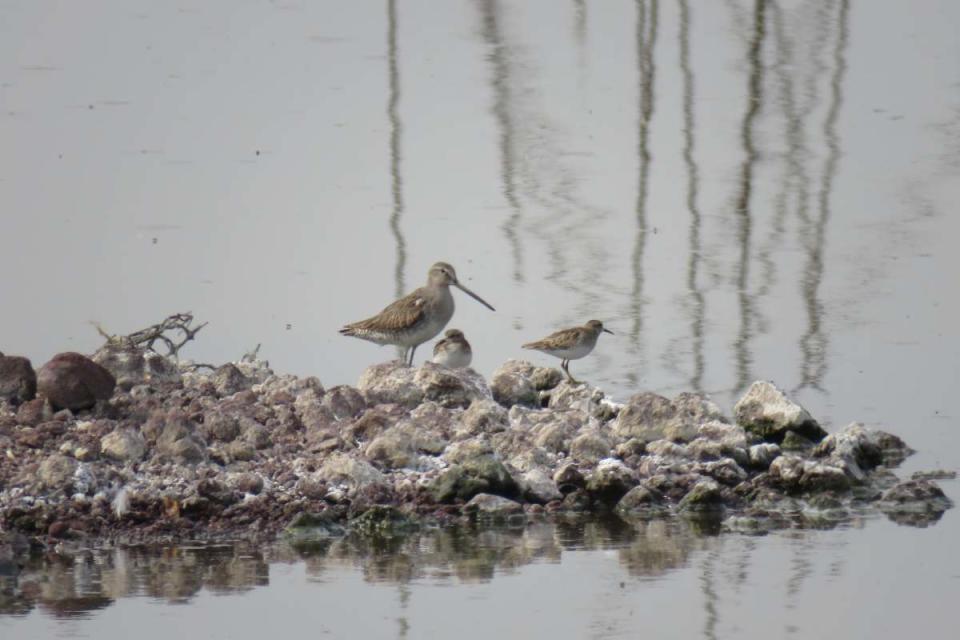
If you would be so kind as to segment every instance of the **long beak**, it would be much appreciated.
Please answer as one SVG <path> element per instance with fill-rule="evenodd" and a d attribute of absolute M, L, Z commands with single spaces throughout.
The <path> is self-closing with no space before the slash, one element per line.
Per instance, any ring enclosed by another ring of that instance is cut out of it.
<path fill-rule="evenodd" d="M 492 311 L 496 311 L 492 306 L 466 287 L 456 281 L 451 283 L 452 284 L 488 308 Z"/>
<path fill-rule="evenodd" d="M 602 331 L 608 333 L 612 335 L 615 335 L 614 332 L 610 331 L 609 329 L 603 328 Z"/>

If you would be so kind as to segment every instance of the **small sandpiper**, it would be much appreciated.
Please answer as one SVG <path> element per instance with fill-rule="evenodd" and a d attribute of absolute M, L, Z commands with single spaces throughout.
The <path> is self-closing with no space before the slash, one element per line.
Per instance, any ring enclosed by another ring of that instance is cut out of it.
<path fill-rule="evenodd" d="M 395 301 L 371 318 L 348 324 L 339 330 L 340 334 L 356 337 L 382 345 L 396 345 L 404 348 L 404 361 L 411 366 L 415 350 L 419 345 L 432 339 L 444 328 L 453 315 L 455 306 L 449 287 L 453 285 L 472 297 L 493 311 L 493 307 L 458 281 L 454 268 L 446 262 L 437 262 L 429 268 L 427 285 Z"/>
<path fill-rule="evenodd" d="M 590 320 L 585 325 L 561 330 L 556 332 L 541 340 L 521 345 L 526 349 L 537 350 L 562 359 L 561 367 L 572 384 L 580 384 L 570 373 L 568 368 L 570 360 L 579 359 L 589 354 L 595 347 L 599 334 L 603 332 L 613 334 L 613 332 L 603 327 L 602 321 Z"/>
<path fill-rule="evenodd" d="M 472 359 L 472 350 L 462 331 L 455 329 L 448 329 L 445 333 L 445 337 L 434 345 L 432 362 L 451 368 L 469 367 Z"/>

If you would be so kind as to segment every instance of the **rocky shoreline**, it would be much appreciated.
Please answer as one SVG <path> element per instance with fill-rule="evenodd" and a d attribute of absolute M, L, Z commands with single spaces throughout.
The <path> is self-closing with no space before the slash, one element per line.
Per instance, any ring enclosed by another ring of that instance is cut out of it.
<path fill-rule="evenodd" d="M 110 341 L 91 357 L 60 353 L 36 373 L 27 359 L 0 355 L 0 557 L 30 548 L 179 539 L 241 538 L 267 540 L 282 535 L 305 544 L 349 531 L 382 534 L 428 525 L 473 520 L 518 524 L 565 514 L 612 513 L 626 520 L 684 516 L 716 528 L 755 534 L 786 527 L 830 527 L 863 513 L 880 511 L 898 522 L 926 527 L 953 505 L 935 482 L 953 472 L 931 472 L 901 481 L 892 470 L 913 451 L 897 436 L 854 423 L 829 435 L 808 412 L 770 382 L 755 382 L 727 415 L 705 395 L 684 392 L 672 399 L 642 391 L 620 405 L 595 387 L 568 384 L 557 370 L 512 360 L 497 369 L 489 383 L 472 369 L 452 369 L 428 363 L 414 369 L 393 361 L 369 367 L 356 386 L 325 388 L 317 378 L 274 374 L 264 361 L 245 361 L 204 370 L 119 341 Z"/>

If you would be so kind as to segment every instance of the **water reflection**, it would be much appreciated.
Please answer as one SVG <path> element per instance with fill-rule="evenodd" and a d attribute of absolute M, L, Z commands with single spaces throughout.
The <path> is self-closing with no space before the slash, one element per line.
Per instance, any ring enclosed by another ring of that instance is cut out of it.
<path fill-rule="evenodd" d="M 736 389 L 742 389 L 751 381 L 752 375 L 750 369 L 752 359 L 750 343 L 753 332 L 753 298 L 750 294 L 749 287 L 752 223 L 750 207 L 755 165 L 759 156 L 753 139 L 755 123 L 761 111 L 764 94 L 763 87 L 764 68 L 762 55 L 766 32 L 766 0 L 755 0 L 752 23 L 752 34 L 747 55 L 748 66 L 747 105 L 741 126 L 740 136 L 744 157 L 740 170 L 739 191 L 736 197 L 735 209 L 739 255 L 735 280 L 740 313 L 739 328 L 734 345 L 736 366 Z"/>
<path fill-rule="evenodd" d="M 595 550 L 615 550 L 620 564 L 630 576 L 641 578 L 659 577 L 689 565 L 694 555 L 715 545 L 716 527 L 670 519 L 629 524 L 616 518 L 587 520 L 577 517 L 513 528 L 493 528 L 469 526 L 450 527 L 389 539 L 349 535 L 320 546 L 291 547 L 284 543 L 263 547 L 243 543 L 202 546 L 133 547 L 83 551 L 74 555 L 49 554 L 31 559 L 0 593 L 0 614 L 24 614 L 36 608 L 56 617 L 73 616 L 108 607 L 118 599 L 135 596 L 155 598 L 171 604 L 191 602 L 202 590 L 216 594 L 240 593 L 270 584 L 270 564 L 304 562 L 309 581 L 326 582 L 328 574 L 347 568 L 359 571 L 365 581 L 403 586 L 423 578 L 440 582 L 483 583 L 518 571 L 531 564 L 563 562 L 564 553 Z M 411 596 L 402 587 L 398 593 L 401 603 Z"/>
<path fill-rule="evenodd" d="M 516 181 L 516 137 L 511 98 L 511 76 L 512 72 L 509 53 L 501 32 L 500 3 L 496 0 L 480 0 L 479 5 L 481 14 L 482 36 L 488 47 L 488 59 L 491 66 L 491 85 L 493 97 L 492 109 L 498 131 L 499 163 L 503 194 L 511 213 L 501 227 L 509 245 L 513 264 L 512 276 L 516 283 L 524 282 L 523 251 L 519 235 L 519 225 L 522 219 L 523 208 L 518 197 Z"/>
<path fill-rule="evenodd" d="M 680 50 L 680 65 L 683 82 L 684 145 L 683 158 L 687 173 L 687 185 L 686 204 L 690 217 L 688 237 L 688 248 L 686 284 L 689 304 L 688 313 L 690 318 L 692 369 L 689 385 L 693 391 L 702 391 L 705 362 L 704 351 L 704 329 L 706 309 L 705 298 L 699 284 L 700 265 L 702 260 L 701 226 L 702 218 L 698 203 L 699 179 L 699 170 L 694 154 L 695 147 L 694 76 L 690 58 L 690 36 L 691 18 L 688 0 L 679 0 L 680 18 L 679 40 Z"/>
<path fill-rule="evenodd" d="M 635 354 L 640 361 L 644 359 L 641 339 L 644 322 L 644 257 L 646 250 L 648 229 L 647 206 L 649 187 L 649 175 L 652 158 L 649 146 L 649 140 L 655 104 L 654 95 L 655 74 L 656 70 L 654 55 L 658 26 L 658 0 L 637 0 L 636 36 L 637 52 L 638 115 L 637 120 L 638 132 L 637 151 L 639 171 L 635 209 L 636 225 L 636 237 L 631 260 L 633 284 L 631 293 L 632 307 L 631 311 L 632 321 L 630 337 Z"/>
<path fill-rule="evenodd" d="M 402 124 L 399 114 L 399 105 L 401 96 L 398 51 L 398 22 L 396 0 L 387 0 L 387 22 L 388 76 L 389 84 L 387 113 L 389 121 L 390 137 L 389 143 L 392 207 L 389 224 L 396 246 L 396 261 L 394 270 L 395 288 L 395 295 L 398 299 L 406 293 L 404 278 L 406 263 L 406 243 L 400 224 L 404 208 L 403 185 L 401 168 L 402 154 L 401 142 Z M 402 349 L 397 347 L 397 355 L 401 355 Z"/>
<path fill-rule="evenodd" d="M 52 554 L 31 558 L 0 594 L 0 614 L 25 614 L 36 607 L 54 617 L 74 617 L 107 607 L 120 598 L 135 596 L 151 597 L 173 604 L 190 602 L 202 589 L 217 594 L 238 593 L 269 584 L 269 568 L 262 551 L 239 544 L 217 546 L 178 546 L 145 548 L 135 547 L 83 552 L 70 556 Z"/>
<path fill-rule="evenodd" d="M 823 130 L 827 151 L 818 198 L 818 212 L 812 231 L 805 244 L 808 256 L 803 278 L 803 289 L 809 328 L 799 341 L 803 356 L 799 387 L 812 387 L 822 391 L 821 383 L 827 372 L 828 337 L 822 326 L 824 312 L 819 290 L 824 274 L 823 254 L 827 239 L 827 227 L 831 214 L 830 197 L 838 167 L 841 147 L 837 124 L 843 99 L 842 85 L 846 70 L 846 51 L 848 43 L 849 0 L 840 0 L 837 19 L 836 40 L 833 51 L 833 70 L 830 79 L 830 91 L 831 97 Z"/>

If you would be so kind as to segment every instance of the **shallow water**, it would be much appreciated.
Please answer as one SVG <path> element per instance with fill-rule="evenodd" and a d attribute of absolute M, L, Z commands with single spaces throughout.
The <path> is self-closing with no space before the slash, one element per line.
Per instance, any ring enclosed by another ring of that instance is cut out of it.
<path fill-rule="evenodd" d="M 0 273 L 0 352 L 26 354 L 38 365 L 60 350 L 92 351 L 100 342 L 90 320 L 125 334 L 187 308 L 209 324 L 183 354 L 207 363 L 235 359 L 257 344 L 278 371 L 317 375 L 327 386 L 355 382 L 363 368 L 393 353 L 335 333 L 343 323 L 365 317 L 423 281 L 429 263 L 449 259 L 469 286 L 499 309 L 494 314 L 460 294 L 454 321 L 473 343 L 477 371 L 488 375 L 509 356 L 550 364 L 549 357 L 520 351 L 519 344 L 596 316 L 614 331 L 571 371 L 623 400 L 637 390 L 709 392 L 728 410 L 751 379 L 772 378 L 833 429 L 857 419 L 901 434 L 918 452 L 900 471 L 960 466 L 955 394 L 960 382 L 960 263 L 954 246 L 960 234 L 960 6 L 953 2 L 602 2 L 386 2 L 207 2 L 202 4 L 5 2 L 0 5 Z M 120 634 L 128 614 L 211 625 L 240 620 L 239 629 L 267 633 L 278 615 L 338 637 L 364 623 L 370 636 L 467 634 L 524 626 L 569 637 L 624 635 L 653 620 L 671 622 L 660 635 L 901 637 L 922 620 L 933 635 L 951 628 L 946 602 L 960 594 L 957 515 L 953 511 L 924 531 L 880 521 L 838 531 L 704 539 L 683 566 L 655 579 L 626 579 L 620 550 L 566 550 L 551 561 L 520 565 L 475 582 L 417 576 L 405 605 L 399 586 L 367 581 L 364 560 L 340 564 L 316 584 L 305 564 L 269 565 L 270 585 L 220 599 L 203 590 L 187 607 L 172 609 L 155 600 L 122 598 L 94 616 L 66 622 L 40 611 L 0 625 L 34 637 Z M 956 480 L 941 486 L 956 502 L 960 495 Z M 478 606 L 497 606 L 498 616 L 476 616 Z M 705 565 L 716 583 L 704 588 Z"/>
<path fill-rule="evenodd" d="M 266 549 L 237 546 L 122 549 L 83 554 L 71 560 L 52 557 L 23 570 L 19 597 L 2 600 L 0 628 L 12 638 L 96 637 L 126 638 L 134 627 L 137 638 L 166 638 L 179 633 L 212 638 L 267 638 L 278 630 L 328 637 L 400 638 L 465 637 L 628 638 L 641 633 L 664 638 L 777 637 L 901 637 L 950 615 L 960 574 L 943 564 L 927 566 L 918 547 L 949 535 L 943 527 L 911 531 L 882 520 L 868 520 L 833 530 L 780 532 L 763 538 L 711 534 L 680 520 L 632 525 L 609 522 L 538 524 L 520 530 L 496 529 L 432 531 L 379 545 L 348 539 L 335 541 L 326 549 L 300 553 L 282 544 Z M 900 577 L 894 584 L 885 579 L 892 570 Z M 860 543 L 866 533 L 872 539 L 869 546 Z"/>

